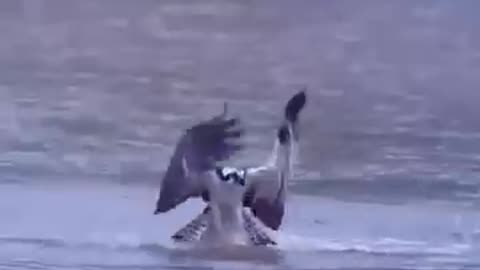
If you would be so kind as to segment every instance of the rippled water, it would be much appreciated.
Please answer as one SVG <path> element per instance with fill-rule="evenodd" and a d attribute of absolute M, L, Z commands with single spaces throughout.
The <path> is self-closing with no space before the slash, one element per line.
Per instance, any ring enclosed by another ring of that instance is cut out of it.
<path fill-rule="evenodd" d="M 204 2 L 154 1 L 125 1 L 2 0 L 0 4 L 0 195 L 0 269 L 111 269 L 250 268 L 259 264 L 267 268 L 308 269 L 396 268 L 413 269 L 476 269 L 480 267 L 480 166 L 480 126 L 477 120 L 480 78 L 480 40 L 476 1 L 289 1 L 214 1 Z M 232 161 L 239 165 L 263 161 L 272 145 L 272 136 L 285 101 L 299 88 L 308 87 L 309 102 L 302 116 L 301 160 L 290 190 L 287 218 L 278 250 L 236 250 L 229 253 L 184 250 L 170 243 L 168 236 L 202 208 L 195 200 L 164 216 L 152 216 L 158 183 L 177 138 L 184 128 L 221 111 L 224 100 L 230 101 L 231 111 L 242 119 L 247 128 L 248 149 Z"/>

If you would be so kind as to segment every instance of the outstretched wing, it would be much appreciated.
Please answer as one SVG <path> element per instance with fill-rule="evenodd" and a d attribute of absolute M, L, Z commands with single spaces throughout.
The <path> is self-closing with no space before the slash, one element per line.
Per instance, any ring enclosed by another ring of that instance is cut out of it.
<path fill-rule="evenodd" d="M 208 205 L 204 210 L 188 223 L 172 235 L 171 238 L 178 243 L 191 243 L 197 241 L 199 241 L 209 225 L 208 221 L 211 217 L 212 213 L 211 209 Z M 243 208 L 242 211 L 243 223 L 243 227 L 249 238 L 252 243 L 257 246 L 276 245 L 277 243 L 273 238 L 256 219 L 247 208 Z"/>
<path fill-rule="evenodd" d="M 306 101 L 306 96 L 305 91 L 300 91 L 289 100 L 285 108 L 284 120 L 277 130 L 274 145 L 271 156 L 264 165 L 258 167 L 248 168 L 247 173 L 251 175 L 260 174 L 256 180 L 252 181 L 244 197 L 244 206 L 251 207 L 253 213 L 267 226 L 274 230 L 278 230 L 282 222 L 283 217 L 287 183 L 291 176 L 299 137 L 298 124 L 298 117 L 299 113 L 305 105 Z M 267 173 L 272 172 L 276 174 L 273 177 Z"/>
<path fill-rule="evenodd" d="M 204 173 L 214 168 L 216 163 L 226 160 L 243 147 L 238 141 L 243 133 L 236 118 L 226 118 L 226 105 L 223 114 L 210 120 L 199 123 L 186 130 L 180 139 L 177 144 L 169 165 L 161 182 L 160 190 L 154 214 L 167 212 L 186 200 L 191 197 L 201 196 L 204 189 L 201 179 Z"/>

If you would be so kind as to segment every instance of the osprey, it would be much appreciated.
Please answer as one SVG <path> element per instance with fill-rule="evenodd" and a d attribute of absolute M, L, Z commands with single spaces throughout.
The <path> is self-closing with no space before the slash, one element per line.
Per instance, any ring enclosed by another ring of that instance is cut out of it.
<path fill-rule="evenodd" d="M 177 242 L 188 242 L 200 240 L 215 244 L 277 245 L 267 230 L 278 230 L 283 220 L 287 181 L 291 177 L 295 152 L 299 138 L 298 125 L 298 115 L 306 102 L 306 91 L 300 91 L 289 100 L 285 107 L 283 120 L 277 129 L 271 155 L 263 165 L 238 169 L 219 165 L 227 160 L 244 147 L 238 141 L 244 133 L 236 118 L 228 118 L 225 104 L 223 113 L 209 120 L 201 122 L 187 129 L 177 144 L 161 184 L 154 214 L 164 213 L 173 209 L 190 198 L 201 197 L 207 205 L 202 212 L 186 225 L 171 236 Z M 269 178 L 264 175 L 269 172 L 274 172 L 274 176 Z"/>

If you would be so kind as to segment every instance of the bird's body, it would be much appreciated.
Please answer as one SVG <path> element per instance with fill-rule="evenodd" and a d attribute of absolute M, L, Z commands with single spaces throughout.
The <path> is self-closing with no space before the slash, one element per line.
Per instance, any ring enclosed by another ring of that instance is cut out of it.
<path fill-rule="evenodd" d="M 302 91 L 289 100 L 285 109 L 284 119 L 277 131 L 275 142 L 271 157 L 263 165 L 241 169 L 219 166 L 219 162 L 226 160 L 242 147 L 231 142 L 243 135 L 241 131 L 235 129 L 238 122 L 234 119 L 226 119 L 224 114 L 211 120 L 198 124 L 187 130 L 178 143 L 162 183 L 156 209 L 155 214 L 166 212 L 174 208 L 179 204 L 192 197 L 202 197 L 207 204 L 203 212 L 174 234 L 172 238 L 178 242 L 186 242 L 199 241 L 203 243 L 253 245 L 275 245 L 276 242 L 268 231 L 279 229 L 284 215 L 284 208 L 287 181 L 291 176 L 293 164 L 293 156 L 298 138 L 297 120 L 298 114 L 305 104 L 306 94 Z M 269 171 L 276 172 L 276 177 L 266 179 L 263 173 Z"/>
<path fill-rule="evenodd" d="M 203 180 L 209 192 L 209 199 L 207 203 L 207 207 L 195 218 L 172 236 L 177 242 L 191 242 L 194 240 L 198 240 L 203 243 L 208 243 L 216 245 L 230 244 L 245 245 L 266 245 L 275 243 L 267 228 L 254 216 L 249 208 L 244 206 L 244 197 L 249 184 L 247 177 L 247 170 L 239 170 L 232 168 L 217 168 L 215 173 L 211 173 Z"/>
<path fill-rule="evenodd" d="M 211 213 L 208 216 L 208 225 L 204 234 L 202 235 L 201 240 L 207 240 L 210 242 L 229 242 L 239 244 L 247 244 L 247 236 L 243 228 L 244 221 L 242 214 L 243 207 L 242 203 L 243 195 L 245 191 L 245 185 L 242 185 L 231 180 L 224 181 L 215 174 L 213 172 L 212 175 L 206 179 L 206 185 L 209 192 L 210 200 L 208 204 Z M 237 175 L 239 173 L 233 172 Z"/>

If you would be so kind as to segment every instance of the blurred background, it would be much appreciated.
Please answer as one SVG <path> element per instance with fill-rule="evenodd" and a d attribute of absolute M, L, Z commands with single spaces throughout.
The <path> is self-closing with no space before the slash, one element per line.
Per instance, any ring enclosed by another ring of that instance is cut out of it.
<path fill-rule="evenodd" d="M 215 0 L 211 1 L 43 0 L 0 0 L 0 194 L 4 193 L 1 199 L 0 214 L 6 222 L 0 225 L 0 234 L 11 244 L 12 237 L 26 240 L 29 235 L 51 237 L 50 229 L 38 230 L 43 219 L 45 227 L 59 216 L 32 216 L 32 211 L 39 215 L 46 209 L 45 201 L 58 193 L 50 187 L 78 194 L 55 199 L 50 207 L 62 206 L 66 220 L 83 213 L 85 196 L 77 188 L 96 191 L 91 203 L 94 208 L 104 204 L 104 215 L 121 204 L 116 193 L 105 199 L 105 192 L 120 189 L 125 196 L 138 189 L 143 205 L 131 211 L 150 216 L 160 180 L 177 139 L 184 129 L 221 111 L 223 102 L 229 101 L 231 113 L 241 118 L 247 129 L 247 149 L 231 162 L 246 165 L 263 161 L 272 149 L 274 132 L 286 99 L 305 86 L 309 100 L 301 119 L 300 158 L 295 178 L 290 184 L 293 194 L 329 201 L 335 210 L 370 204 L 380 207 L 404 207 L 401 213 L 409 213 L 422 204 L 440 203 L 449 205 L 433 218 L 431 208 L 409 220 L 414 240 L 431 232 L 453 245 L 479 238 L 480 175 L 480 138 L 479 105 L 480 65 L 479 2 L 474 0 L 334 1 L 252 1 Z M 397 212 L 387 208 L 376 218 L 384 222 Z M 359 235 L 371 237 L 372 224 L 367 222 Z M 325 215 L 332 209 L 312 209 L 308 215 Z M 425 217 L 425 229 L 418 229 L 418 217 Z M 132 220 L 131 213 L 122 212 L 121 220 Z M 56 251 L 38 261 L 58 258 Z M 168 235 L 171 231 L 159 231 L 152 227 L 152 233 Z M 8 259 L 16 257 L 0 244 Z M 104 228 L 112 228 L 117 221 L 109 220 Z M 330 235 L 341 234 L 332 224 Z M 80 232 L 75 230 L 58 237 L 63 238 Z M 374 214 L 368 205 L 363 212 Z M 356 248 L 339 240 L 351 250 Z M 391 237 L 388 229 L 382 237 Z M 448 225 L 435 230 L 439 223 Z M 350 203 L 346 208 L 336 203 Z M 312 224 L 313 218 L 301 222 Z M 347 210 L 345 222 L 352 213 Z"/>

